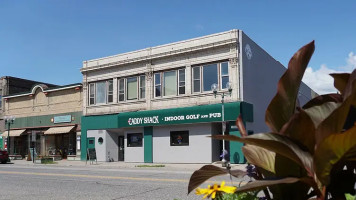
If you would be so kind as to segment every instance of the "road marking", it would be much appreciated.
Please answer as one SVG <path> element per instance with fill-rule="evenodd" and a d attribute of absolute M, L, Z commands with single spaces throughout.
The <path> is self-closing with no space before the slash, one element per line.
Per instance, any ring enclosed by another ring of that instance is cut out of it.
<path fill-rule="evenodd" d="M 107 176 L 87 175 L 75 174 L 71 174 L 51 173 L 40 173 L 30 172 L 4 171 L 0 171 L 0 174 L 8 174 L 23 175 L 27 175 L 46 176 L 51 176 L 70 177 L 90 178 L 104 179 L 108 179 L 125 180 L 147 181 L 167 182 L 184 182 L 188 183 L 189 181 L 190 180 L 182 179 L 163 179 L 151 178 L 131 177 L 108 176 Z M 207 181 L 204 183 L 216 183 L 221 181 Z M 234 185 L 239 184 L 241 183 L 239 182 L 233 182 Z"/>

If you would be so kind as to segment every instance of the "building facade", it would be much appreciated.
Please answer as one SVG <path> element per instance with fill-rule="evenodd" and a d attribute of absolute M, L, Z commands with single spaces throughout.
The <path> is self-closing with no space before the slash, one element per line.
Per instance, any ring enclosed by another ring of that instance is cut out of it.
<path fill-rule="evenodd" d="M 277 82 L 285 70 L 284 66 L 274 59 L 248 37 L 240 30 L 232 30 L 225 32 L 206 36 L 164 45 L 92 60 L 84 61 L 81 71 L 83 75 L 83 110 L 81 140 L 82 160 L 87 159 L 87 148 L 95 148 L 98 161 L 114 161 L 160 163 L 210 163 L 221 159 L 220 155 L 223 149 L 228 150 L 231 164 L 244 162 L 240 143 L 212 140 L 209 136 L 222 133 L 236 135 L 240 134 L 234 123 L 237 117 L 241 114 L 250 134 L 268 130 L 264 120 L 264 114 L 269 102 L 275 94 Z M 304 84 L 300 91 L 303 102 L 310 99 L 312 91 Z M 222 104 L 224 98 L 224 110 Z"/>
<path fill-rule="evenodd" d="M 80 156 L 80 125 L 82 113 L 82 83 L 62 86 L 50 87 L 44 84 L 38 84 L 34 86 L 26 92 L 9 95 L 3 97 L 4 103 L 4 115 L 9 116 L 15 116 L 16 118 L 13 124 L 11 124 L 9 133 L 3 134 L 4 137 L 10 136 L 10 146 L 9 150 L 10 154 L 24 157 L 29 153 L 29 148 L 35 148 L 37 155 L 54 157 L 55 158 L 67 158 L 75 159 Z"/>
<path fill-rule="evenodd" d="M 27 92 L 36 84 L 45 84 L 49 86 L 50 87 L 55 87 L 56 85 L 29 80 L 15 77 L 8 76 L 4 76 L 0 78 L 0 149 L 4 148 L 6 145 L 6 140 L 4 141 L 3 142 L 1 134 L 5 132 L 5 123 L 3 119 L 4 118 L 3 107 L 3 101 L 2 97 L 7 96 L 5 95 L 10 95 L 23 92 Z"/>

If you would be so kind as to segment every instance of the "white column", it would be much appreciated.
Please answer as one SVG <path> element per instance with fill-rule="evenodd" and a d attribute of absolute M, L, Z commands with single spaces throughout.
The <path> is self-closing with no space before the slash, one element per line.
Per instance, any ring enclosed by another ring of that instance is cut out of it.
<path fill-rule="evenodd" d="M 191 65 L 187 65 L 186 68 L 185 78 L 186 78 L 185 82 L 186 86 L 185 91 L 186 89 L 186 94 L 191 94 L 192 92 L 192 70 Z"/>

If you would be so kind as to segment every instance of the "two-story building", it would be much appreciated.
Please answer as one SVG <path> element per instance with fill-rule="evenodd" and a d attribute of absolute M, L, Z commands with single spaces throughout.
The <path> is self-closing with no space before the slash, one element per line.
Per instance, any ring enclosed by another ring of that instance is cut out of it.
<path fill-rule="evenodd" d="M 3 103 L 4 115 L 17 117 L 11 125 L 9 133 L 7 131 L 5 136 L 9 135 L 10 141 L 9 152 L 12 157 L 19 156 L 23 158 L 30 152 L 30 148 L 35 148 L 37 155 L 48 156 L 56 158 L 67 158 L 75 159 L 80 157 L 80 124 L 82 113 L 82 83 L 68 85 L 51 87 L 44 84 L 36 84 L 29 90 L 25 92 L 8 95 L 3 97 Z"/>
<path fill-rule="evenodd" d="M 3 111 L 3 105 L 4 105 L 2 97 L 5 96 L 23 92 L 27 92 L 36 84 L 45 84 L 50 87 L 54 87 L 58 85 L 45 83 L 37 81 L 29 80 L 21 78 L 9 76 L 2 76 L 4 77 L 0 77 L 0 149 L 5 148 L 7 148 L 6 141 L 8 140 L 3 140 L 3 136 L 6 137 L 5 123 Z"/>
<path fill-rule="evenodd" d="M 236 142 L 226 142 L 224 146 L 221 141 L 213 140 L 209 136 L 216 134 L 225 134 L 240 135 L 234 123 L 237 117 L 241 114 L 250 133 L 256 133 L 267 130 L 264 120 L 264 114 L 268 104 L 276 92 L 277 81 L 286 69 L 240 30 L 233 30 L 225 32 L 121 54 L 107 57 L 84 61 L 81 70 L 83 77 L 83 112 L 81 132 L 82 160 L 87 159 L 87 148 L 95 148 L 98 161 L 111 161 L 169 163 L 210 163 L 221 159 L 220 155 L 223 148 L 228 150 L 231 163 L 244 162 L 241 150 L 241 144 Z M 311 98 L 312 92 L 305 84 L 300 89 L 300 103 L 302 104 Z M 222 97 L 224 97 L 224 109 L 222 109 Z M 217 91 L 215 96 L 213 89 Z M 227 121 L 226 125 L 221 121 Z"/>

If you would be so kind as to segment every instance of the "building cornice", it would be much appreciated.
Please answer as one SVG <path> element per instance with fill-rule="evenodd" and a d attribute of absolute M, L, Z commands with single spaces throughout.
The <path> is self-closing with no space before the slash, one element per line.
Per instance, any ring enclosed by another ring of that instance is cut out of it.
<path fill-rule="evenodd" d="M 230 31 L 224 32 L 201 37 L 158 46 L 135 51 L 102 58 L 85 61 L 83 63 L 83 68 L 80 70 L 82 73 L 99 70 L 112 67 L 117 66 L 140 62 L 149 61 L 155 59 L 178 55 L 181 54 L 190 53 L 198 51 L 205 50 L 222 46 L 238 42 L 238 38 L 237 34 L 238 30 L 232 30 Z"/>

